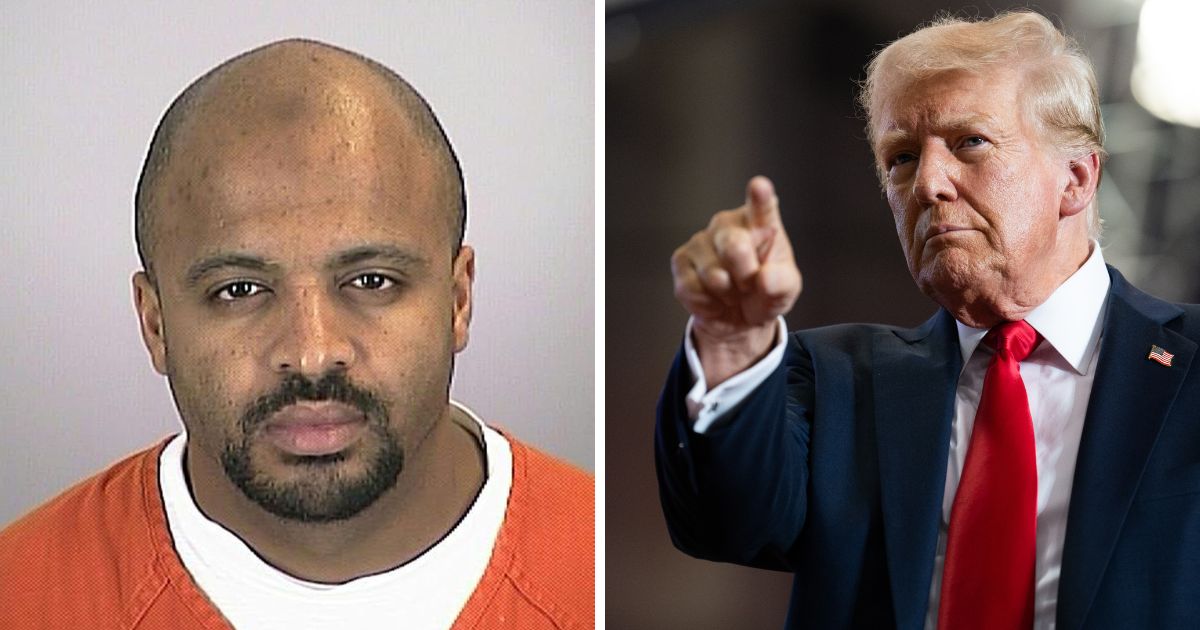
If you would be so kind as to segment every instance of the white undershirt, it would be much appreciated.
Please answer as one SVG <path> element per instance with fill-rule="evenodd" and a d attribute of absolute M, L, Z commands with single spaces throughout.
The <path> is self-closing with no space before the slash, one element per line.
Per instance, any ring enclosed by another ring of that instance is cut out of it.
<path fill-rule="evenodd" d="M 1046 339 L 1019 367 L 1027 391 L 1033 425 L 1038 472 L 1037 551 L 1034 629 L 1054 629 L 1058 587 L 1072 482 L 1088 400 L 1091 392 L 1102 333 L 1104 308 L 1110 281 L 1098 243 L 1093 240 L 1087 262 L 1024 320 Z M 980 343 L 987 331 L 956 323 L 964 364 L 958 383 L 936 557 L 925 627 L 935 629 L 946 543 L 947 524 L 963 466 L 985 374 L 992 351 Z M 690 320 L 685 338 L 685 354 L 697 381 L 686 397 L 695 432 L 705 433 L 725 411 L 736 406 L 772 373 L 783 359 L 786 340 L 782 318 L 777 344 L 763 360 L 707 392 L 699 357 L 692 342 Z"/>
<path fill-rule="evenodd" d="M 482 430 L 487 477 L 477 497 L 463 518 L 443 539 L 412 561 L 389 571 L 334 585 L 311 582 L 294 577 L 261 560 L 238 536 L 199 512 L 184 479 L 183 459 L 186 435 L 181 433 L 166 446 L 160 458 L 159 481 L 170 531 L 181 561 L 200 588 L 232 625 L 239 630 L 329 628 L 364 630 L 389 628 L 449 629 L 475 589 L 488 564 L 504 516 L 512 481 L 512 454 L 507 440 L 463 405 L 451 402 Z"/>

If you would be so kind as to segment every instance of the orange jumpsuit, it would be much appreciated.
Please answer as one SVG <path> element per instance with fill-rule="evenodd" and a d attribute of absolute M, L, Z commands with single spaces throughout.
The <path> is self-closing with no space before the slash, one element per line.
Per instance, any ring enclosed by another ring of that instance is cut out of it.
<path fill-rule="evenodd" d="M 63 493 L 0 532 L 0 628 L 5 630 L 64 629 L 162 630 L 212 629 L 227 630 L 231 627 L 192 580 L 173 548 L 158 485 L 158 460 L 165 443 L 133 455 Z M 594 482 L 590 476 L 507 436 L 512 447 L 513 480 L 504 519 L 486 571 L 452 628 L 456 630 L 503 628 L 536 629 L 594 628 Z"/>

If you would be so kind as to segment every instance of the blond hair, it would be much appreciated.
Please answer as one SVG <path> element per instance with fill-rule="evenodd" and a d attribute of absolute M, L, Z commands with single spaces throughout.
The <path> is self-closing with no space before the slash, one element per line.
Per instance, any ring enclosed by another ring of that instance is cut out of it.
<path fill-rule="evenodd" d="M 879 115 L 888 99 L 902 86 L 942 73 L 957 70 L 975 73 L 1001 64 L 1018 68 L 1023 74 L 1022 98 L 1024 109 L 1038 127 L 1042 138 L 1073 159 L 1096 153 L 1102 165 L 1108 155 L 1103 147 L 1104 129 L 1100 111 L 1097 83 L 1092 65 L 1076 41 L 1056 28 L 1046 17 L 1030 11 L 1005 12 L 987 20 L 967 20 L 945 15 L 882 49 L 867 66 L 867 78 L 861 85 L 859 100 L 868 120 L 867 135 L 874 151 L 878 137 Z M 1102 229 L 1097 204 L 1094 198 L 1088 209 L 1090 236 L 1098 238 Z M 886 178 L 879 164 L 881 182 Z"/>

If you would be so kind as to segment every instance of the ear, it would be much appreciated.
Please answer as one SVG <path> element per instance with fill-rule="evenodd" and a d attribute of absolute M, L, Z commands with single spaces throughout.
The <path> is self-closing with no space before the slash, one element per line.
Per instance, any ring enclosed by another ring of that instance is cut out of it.
<path fill-rule="evenodd" d="M 454 307 L 453 314 L 454 352 L 460 352 L 466 347 L 469 336 L 469 328 L 472 312 L 472 292 L 475 273 L 475 260 L 473 248 L 467 245 L 461 246 L 453 264 Z"/>
<path fill-rule="evenodd" d="M 1060 217 L 1068 217 L 1076 215 L 1089 207 L 1096 194 L 1100 178 L 1100 165 L 1099 156 L 1094 152 L 1072 160 L 1068 163 L 1068 182 L 1063 190 L 1060 206 Z"/>
<path fill-rule="evenodd" d="M 166 354 L 166 348 L 162 314 L 160 302 L 156 287 L 145 271 L 139 271 L 132 277 L 134 303 L 138 316 L 142 338 L 149 352 L 154 369 L 162 375 L 167 375 Z"/>

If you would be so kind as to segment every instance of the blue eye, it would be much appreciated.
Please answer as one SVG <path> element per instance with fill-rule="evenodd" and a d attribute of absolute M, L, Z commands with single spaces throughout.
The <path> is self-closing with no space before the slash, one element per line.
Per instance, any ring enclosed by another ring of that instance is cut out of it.
<path fill-rule="evenodd" d="M 232 282 L 222 287 L 212 295 L 218 300 L 229 302 L 240 300 L 257 295 L 268 290 L 265 286 L 257 283 L 243 280 Z"/>
<path fill-rule="evenodd" d="M 916 156 L 911 153 L 900 153 L 892 158 L 889 163 L 889 167 L 896 167 L 907 163 L 916 159 Z"/>
<path fill-rule="evenodd" d="M 382 274 L 376 273 L 363 273 L 351 279 L 348 284 L 354 288 L 369 291 L 379 291 L 391 288 L 396 284 L 394 280 Z"/>
<path fill-rule="evenodd" d="M 966 147 L 970 147 L 979 146 L 986 142 L 986 140 L 979 136 L 967 136 L 962 142 L 962 146 Z"/>

